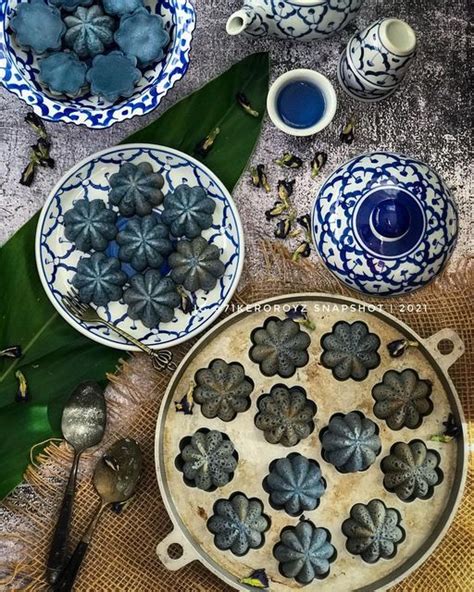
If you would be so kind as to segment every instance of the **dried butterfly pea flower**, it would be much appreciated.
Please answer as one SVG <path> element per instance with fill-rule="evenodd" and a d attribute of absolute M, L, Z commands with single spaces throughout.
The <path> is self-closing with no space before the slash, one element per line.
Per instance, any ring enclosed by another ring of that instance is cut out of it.
<path fill-rule="evenodd" d="M 342 131 L 340 135 L 340 141 L 345 144 L 350 145 L 354 140 L 354 130 L 355 122 L 353 118 L 354 117 L 350 117 L 346 124 L 344 126 Z"/>
<path fill-rule="evenodd" d="M 182 286 L 178 286 L 177 291 L 180 298 L 180 308 L 184 314 L 190 314 L 195 308 L 195 301 L 191 297 L 191 295 L 186 292 Z"/>
<path fill-rule="evenodd" d="M 22 371 L 18 370 L 15 372 L 15 376 L 18 382 L 18 387 L 15 399 L 16 402 L 28 402 L 30 398 L 29 387 L 25 376 Z"/>
<path fill-rule="evenodd" d="M 295 180 L 290 181 L 284 180 L 279 180 L 277 187 L 279 196 L 282 202 L 286 204 L 289 208 L 289 199 L 293 193 L 294 188 Z"/>
<path fill-rule="evenodd" d="M 254 109 L 252 107 L 250 102 L 244 93 L 240 92 L 236 94 L 236 99 L 238 103 L 246 113 L 247 113 L 253 117 L 257 117 L 259 116 L 259 112 Z"/>
<path fill-rule="evenodd" d="M 322 151 L 316 153 L 311 163 L 311 178 L 314 179 L 318 176 L 321 170 L 327 162 L 328 157 L 327 153 Z"/>
<path fill-rule="evenodd" d="M 460 436 L 462 432 L 461 427 L 456 421 L 453 414 L 449 413 L 448 419 L 443 423 L 444 428 L 445 426 L 445 431 L 443 435 L 453 438 L 456 438 Z"/>
<path fill-rule="evenodd" d="M 252 167 L 250 170 L 251 180 L 252 184 L 256 187 L 259 188 L 260 186 L 260 181 L 257 169 L 256 167 Z"/>
<path fill-rule="evenodd" d="M 300 260 L 300 258 L 308 258 L 311 252 L 311 247 L 309 242 L 305 241 L 305 242 L 301 243 L 293 253 L 292 256 L 292 260 L 296 262 Z"/>
<path fill-rule="evenodd" d="M 311 218 L 310 214 L 306 214 L 302 216 L 298 218 L 297 217 L 297 222 L 302 226 L 307 233 L 311 233 Z"/>
<path fill-rule="evenodd" d="M 193 393 L 195 387 L 195 383 L 191 382 L 188 390 L 184 396 L 179 401 L 175 401 L 175 412 L 181 412 L 185 415 L 192 415 L 194 406 Z"/>
<path fill-rule="evenodd" d="M 309 316 L 305 307 L 301 305 L 299 305 L 292 308 L 285 313 L 287 317 L 307 328 L 308 330 L 313 331 L 316 327 L 309 317 Z"/>
<path fill-rule="evenodd" d="M 263 164 L 259 164 L 258 166 L 257 164 L 257 173 L 260 185 L 259 186 L 264 188 L 267 193 L 271 192 L 271 188 L 268 182 L 267 176 L 265 171 L 265 167 Z"/>
<path fill-rule="evenodd" d="M 248 586 L 259 589 L 265 589 L 269 587 L 269 581 L 265 571 L 265 569 L 257 569 L 252 572 L 249 577 L 241 579 L 241 583 Z"/>
<path fill-rule="evenodd" d="M 303 163 L 301 158 L 288 152 L 287 152 L 273 162 L 278 165 L 283 167 L 297 169 L 302 167 Z"/>
<path fill-rule="evenodd" d="M 279 239 L 283 239 L 287 238 L 289 233 L 291 229 L 292 222 L 290 218 L 285 218 L 277 222 L 277 224 L 274 233 L 275 237 Z"/>
<path fill-rule="evenodd" d="M 34 112 L 28 112 L 24 119 L 27 124 L 31 126 L 33 130 L 40 138 L 47 139 L 48 135 L 43 122 Z"/>
<path fill-rule="evenodd" d="M 396 340 L 388 344 L 387 347 L 390 357 L 394 358 L 398 358 L 402 356 L 406 351 L 410 347 L 418 347 L 418 342 L 412 341 L 405 339 L 399 339 L 401 340 Z"/>
<path fill-rule="evenodd" d="M 16 359 L 20 358 L 22 355 L 22 350 L 21 346 L 17 345 L 13 346 L 10 346 L 0 351 L 0 357 L 4 357 Z"/>
<path fill-rule="evenodd" d="M 220 132 L 221 131 L 219 127 L 216 127 L 213 131 L 209 133 L 206 137 L 197 144 L 195 148 L 195 153 L 202 157 L 206 157 L 213 147 L 216 139 Z"/>
<path fill-rule="evenodd" d="M 52 169 L 55 165 L 54 161 L 50 156 L 50 142 L 46 139 L 40 138 L 35 145 L 31 146 L 30 155 L 29 154 L 30 161 L 23 171 L 19 183 L 25 186 L 30 186 L 33 180 L 37 166 L 47 166 Z"/>
<path fill-rule="evenodd" d="M 277 217 L 287 211 L 288 207 L 286 204 L 280 201 L 276 201 L 271 209 L 267 210 L 265 213 L 266 218 L 268 221 L 275 217 Z"/>

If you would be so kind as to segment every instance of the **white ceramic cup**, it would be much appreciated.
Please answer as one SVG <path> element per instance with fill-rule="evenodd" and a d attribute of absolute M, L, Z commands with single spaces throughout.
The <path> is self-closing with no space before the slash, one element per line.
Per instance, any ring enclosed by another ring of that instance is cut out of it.
<path fill-rule="evenodd" d="M 286 133 L 293 136 L 309 136 L 313 135 L 327 127 L 334 118 L 337 108 L 337 96 L 334 88 L 331 82 L 323 75 L 313 70 L 307 69 L 296 69 L 285 73 L 275 80 L 270 89 L 267 98 L 267 111 L 270 118 L 273 123 L 277 128 Z M 317 86 L 323 94 L 325 102 L 325 108 L 324 113 L 320 120 L 314 125 L 306 128 L 299 128 L 293 127 L 285 123 L 278 113 L 277 103 L 279 94 L 290 82 L 303 81 Z"/>

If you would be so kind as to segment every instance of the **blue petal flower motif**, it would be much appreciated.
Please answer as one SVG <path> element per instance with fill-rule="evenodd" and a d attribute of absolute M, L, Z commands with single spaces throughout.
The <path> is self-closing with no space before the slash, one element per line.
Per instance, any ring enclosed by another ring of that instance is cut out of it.
<path fill-rule="evenodd" d="M 277 509 L 283 509 L 291 516 L 297 516 L 306 511 L 311 511 L 318 507 L 320 499 L 325 492 L 326 484 L 322 477 L 319 465 L 316 461 L 307 458 L 298 453 L 292 453 L 285 458 L 281 458 L 271 462 L 269 475 L 264 479 L 263 486 L 270 497 L 270 504 Z"/>
<path fill-rule="evenodd" d="M 289 526 L 283 529 L 280 535 L 280 540 L 274 548 L 273 554 L 279 563 L 280 572 L 284 577 L 294 579 L 298 584 L 305 585 L 309 584 L 316 579 L 322 579 L 328 576 L 330 571 L 330 564 L 336 559 L 337 553 L 335 548 L 331 543 L 331 537 L 329 531 L 324 528 L 317 527 L 308 520 L 302 520 L 295 526 Z"/>
<path fill-rule="evenodd" d="M 164 184 L 164 180 L 161 174 L 155 172 L 150 163 L 142 162 L 137 165 L 127 162 L 122 165 L 117 173 L 112 174 L 109 180 L 111 189 L 109 193 L 110 204 L 118 206 L 120 213 L 124 216 L 132 216 L 136 214 L 140 216 L 150 215 L 154 207 L 161 204 L 163 200 L 163 194 L 161 190 Z"/>
<path fill-rule="evenodd" d="M 183 240 L 177 242 L 176 251 L 171 254 L 168 261 L 171 268 L 171 276 L 176 283 L 184 286 L 185 289 L 191 292 L 201 289 L 208 291 L 212 290 L 216 285 L 218 279 L 225 273 L 225 267 L 220 258 L 220 250 L 215 244 L 209 244 L 203 237 L 197 237 L 191 241 Z"/>
<path fill-rule="evenodd" d="M 270 519 L 265 515 L 262 502 L 256 498 L 249 498 L 241 493 L 235 493 L 228 499 L 219 499 L 214 506 L 214 513 L 207 522 L 208 529 L 215 535 L 214 542 L 217 548 L 221 550 L 230 550 L 235 556 L 243 556 L 251 549 L 259 548 L 263 546 L 265 540 L 264 533 L 270 528 Z"/>
<path fill-rule="evenodd" d="M 122 297 L 123 287 L 128 277 L 120 270 L 120 263 L 118 259 L 110 257 L 98 252 L 93 254 L 89 257 L 82 257 L 79 261 L 77 266 L 76 273 L 73 278 L 72 283 L 78 290 L 80 300 L 86 303 L 92 303 L 103 307 L 111 301 L 117 301 Z"/>
<path fill-rule="evenodd" d="M 401 525 L 401 515 L 395 508 L 387 508 L 380 499 L 373 499 L 367 504 L 360 503 L 353 506 L 350 513 L 350 518 L 343 522 L 342 531 L 347 538 L 346 547 L 349 552 L 355 555 L 360 555 L 365 562 L 372 564 L 377 562 L 380 558 L 391 559 L 396 555 L 398 546 L 405 538 L 405 532 Z"/>
<path fill-rule="evenodd" d="M 124 14 L 131 13 L 140 8 L 144 7 L 144 3 L 143 0 L 102 0 L 102 4 L 105 11 L 107 13 L 114 16 L 119 16 Z"/>
<path fill-rule="evenodd" d="M 82 251 L 87 252 L 91 250 L 102 251 L 106 249 L 109 242 L 114 239 L 117 233 L 116 222 L 116 213 L 109 209 L 101 199 L 91 200 L 79 200 L 75 202 L 73 207 L 64 214 L 65 237 L 69 240 L 74 243 L 77 248 Z"/>
<path fill-rule="evenodd" d="M 116 238 L 117 242 L 120 246 L 118 256 L 121 261 L 128 263 L 137 271 L 143 271 L 146 267 L 159 269 L 165 258 L 173 251 L 173 245 L 168 236 L 168 231 L 167 227 L 160 223 L 159 219 L 154 215 L 150 215 L 142 218 L 136 218 L 129 221 L 124 229 L 118 233 Z"/>
<path fill-rule="evenodd" d="M 115 34 L 114 38 L 118 46 L 127 56 L 135 58 L 140 66 L 146 66 L 154 62 L 162 60 L 164 56 L 164 49 L 168 44 L 170 40 L 170 36 L 164 28 L 162 18 L 158 15 L 152 15 L 145 8 L 137 10 L 131 14 L 125 15 L 121 17 L 119 28 Z"/>
<path fill-rule="evenodd" d="M 15 34 L 17 44 L 26 49 L 30 49 L 38 54 L 42 54 L 48 50 L 57 50 L 61 49 L 62 38 L 66 29 L 58 9 L 49 5 L 42 0 L 31 0 L 30 3 L 23 2 L 18 4 L 16 8 L 16 15 L 10 20 L 10 25 Z M 41 23 L 40 28 L 37 23 Z"/>
<path fill-rule="evenodd" d="M 156 327 L 161 323 L 165 323 L 169 322 L 173 319 L 175 308 L 179 306 L 180 298 L 176 290 L 176 286 L 170 277 L 162 277 L 158 271 L 154 270 L 149 270 L 142 274 L 137 274 L 130 279 L 130 287 L 125 290 L 123 299 L 128 306 L 128 315 L 135 320 L 139 320 L 148 328 Z"/>
<path fill-rule="evenodd" d="M 94 0 L 49 0 L 51 4 L 59 8 L 67 11 L 72 12 L 81 6 L 88 6 L 92 5 Z"/>
<path fill-rule="evenodd" d="M 332 416 L 326 429 L 321 432 L 322 450 L 323 458 L 336 467 L 338 471 L 345 473 L 363 471 L 369 468 L 375 461 L 381 450 L 381 442 L 376 424 L 359 412 L 355 411 L 345 414 L 336 414 Z"/>
<path fill-rule="evenodd" d="M 40 70 L 39 76 L 41 80 L 49 89 L 52 93 L 63 94 L 73 97 L 78 96 L 87 85 L 86 80 L 87 65 L 79 60 L 76 54 L 68 51 L 63 52 L 56 52 L 40 60 L 39 66 Z"/>
<path fill-rule="evenodd" d="M 67 29 L 64 39 L 65 45 L 74 51 L 81 58 L 93 57 L 104 52 L 105 48 L 109 46 L 113 43 L 113 32 L 115 28 L 115 23 L 113 18 L 104 14 L 99 6 L 95 5 L 88 8 L 84 7 L 80 7 L 71 15 L 65 17 L 64 19 Z"/>
<path fill-rule="evenodd" d="M 121 51 L 113 51 L 106 55 L 96 55 L 92 62 L 92 66 L 87 73 L 87 79 L 91 86 L 92 93 L 97 95 L 110 102 L 115 102 L 118 98 L 131 96 L 134 92 L 135 86 L 142 76 L 142 74 L 136 66 L 136 61 L 126 56 Z"/>
<path fill-rule="evenodd" d="M 214 213 L 216 205 L 213 199 L 210 198 L 202 187 L 191 187 L 185 184 L 181 184 L 171 193 L 166 196 L 163 203 L 164 207 L 162 215 L 162 219 L 165 224 L 169 226 L 171 233 L 176 237 L 194 238 L 200 235 L 202 231 L 211 227 Z"/>

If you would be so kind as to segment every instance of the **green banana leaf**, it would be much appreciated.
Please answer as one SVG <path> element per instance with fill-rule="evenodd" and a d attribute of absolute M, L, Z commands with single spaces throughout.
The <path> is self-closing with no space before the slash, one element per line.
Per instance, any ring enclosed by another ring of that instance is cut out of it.
<path fill-rule="evenodd" d="M 89 378 L 105 382 L 105 374 L 114 370 L 123 353 L 97 344 L 74 330 L 55 312 L 44 291 L 36 270 L 34 248 L 37 214 L 24 225 L 0 250 L 0 350 L 13 345 L 21 345 L 24 355 L 19 359 L 0 358 L 0 497 L 4 496 L 19 483 L 29 460 L 30 448 L 35 444 L 60 434 L 60 416 L 65 401 L 78 383 Z M 259 53 L 246 58 L 171 108 L 150 125 L 125 139 L 124 143 L 132 142 L 161 144 L 178 149 L 193 155 L 195 146 L 217 126 L 221 131 L 211 152 L 202 160 L 224 183 L 231 192 L 245 168 L 260 133 L 269 78 L 269 62 L 267 53 Z M 29 402 L 16 402 L 18 380 L 15 374 L 19 369 L 27 379 L 30 395 Z M 251 117 L 236 103 L 236 92 L 244 92 L 259 113 L 259 117 Z"/>

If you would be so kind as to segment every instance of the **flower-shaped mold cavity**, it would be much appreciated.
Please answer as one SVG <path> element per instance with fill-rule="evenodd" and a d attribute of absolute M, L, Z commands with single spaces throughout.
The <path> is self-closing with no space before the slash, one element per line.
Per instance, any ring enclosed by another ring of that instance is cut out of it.
<path fill-rule="evenodd" d="M 321 361 L 324 367 L 331 369 L 334 377 L 338 380 L 344 381 L 351 378 L 357 381 L 363 380 L 367 377 L 369 370 L 376 368 L 380 362 L 380 357 L 377 350 L 380 346 L 380 339 L 376 334 L 370 333 L 366 324 L 358 320 L 351 324 L 344 321 L 339 321 L 334 326 L 331 332 L 324 335 L 321 339 L 322 352 Z"/>
<path fill-rule="evenodd" d="M 306 392 L 301 386 L 288 387 L 282 384 L 274 385 L 269 394 L 262 395 L 257 401 L 258 413 L 255 418 L 255 426 L 264 432 L 265 439 L 270 443 L 291 447 L 308 437 L 314 430 L 314 417 L 317 411 L 317 407 L 315 403 L 307 398 Z"/>
<path fill-rule="evenodd" d="M 211 419 L 217 417 L 224 421 L 232 421 L 238 414 L 248 410 L 251 403 L 250 395 L 254 388 L 254 383 L 245 373 L 243 366 L 238 362 L 227 363 L 221 359 L 215 359 L 210 363 L 209 367 L 198 370 L 195 375 L 196 386 L 193 392 L 193 401 L 201 406 L 201 411 L 204 416 Z"/>
<path fill-rule="evenodd" d="M 65 45 L 69 48 L 76 52 L 79 57 L 84 58 L 91 57 L 104 52 L 105 48 L 113 43 L 113 33 L 115 26 L 114 18 L 104 14 L 102 10 L 97 4 L 89 8 L 85 7 L 80 7 L 71 15 L 65 17 L 64 22 L 67 28 L 64 38 Z"/>
<path fill-rule="evenodd" d="M 180 298 L 177 292 L 176 287 L 172 279 L 167 277 L 162 277 L 158 271 L 154 270 L 149 270 L 142 274 L 136 274 L 130 280 L 130 287 L 125 290 L 123 298 L 128 307 L 127 311 L 129 316 L 134 320 L 140 320 L 146 327 L 151 328 L 155 327 L 162 323 L 170 322 L 174 317 L 174 311 L 180 302 Z"/>
<path fill-rule="evenodd" d="M 331 543 L 331 535 L 327 529 L 316 526 L 308 520 L 302 520 L 295 526 L 288 526 L 281 531 L 280 540 L 272 551 L 274 556 L 279 562 L 279 571 L 284 577 L 294 579 L 298 584 L 305 585 L 309 584 L 316 579 L 321 580 L 328 576 L 330 571 L 330 564 L 336 559 L 337 553 L 335 548 Z"/>
<path fill-rule="evenodd" d="M 136 165 L 127 162 L 121 166 L 118 172 L 112 175 L 109 180 L 111 189 L 109 195 L 111 204 L 118 206 L 120 213 L 124 216 L 132 216 L 136 214 L 140 216 L 150 215 L 154 207 L 161 204 L 163 200 L 163 194 L 161 190 L 164 184 L 164 180 L 161 174 L 155 172 L 149 163 L 143 162 Z"/>
<path fill-rule="evenodd" d="M 391 559 L 396 555 L 397 547 L 405 538 L 405 532 L 401 525 L 401 515 L 395 508 L 387 508 L 380 499 L 373 499 L 367 505 L 360 503 L 353 506 L 350 513 L 350 518 L 343 521 L 342 530 L 347 539 L 346 547 L 349 552 L 355 555 L 360 555 L 365 562 L 372 564 L 381 559 Z"/>
<path fill-rule="evenodd" d="M 120 26 L 115 34 L 114 38 L 118 46 L 127 56 L 135 58 L 140 66 L 144 67 L 156 61 L 162 60 L 164 56 L 164 49 L 170 41 L 170 37 L 164 28 L 162 19 L 159 15 L 151 14 L 144 8 L 121 17 Z"/>
<path fill-rule="evenodd" d="M 131 13 L 140 8 L 144 6 L 143 0 L 102 0 L 102 4 L 104 8 L 105 12 L 111 15 L 121 15 Z"/>
<path fill-rule="evenodd" d="M 115 238 L 117 231 L 116 224 L 116 213 L 106 207 L 105 203 L 99 199 L 90 201 L 84 200 L 79 200 L 75 202 L 73 207 L 64 214 L 65 237 L 75 244 L 76 248 L 82 251 L 87 252 L 91 250 L 101 251 L 105 250 L 109 242 Z"/>
<path fill-rule="evenodd" d="M 260 370 L 265 376 L 273 376 L 278 375 L 283 378 L 291 377 L 297 369 L 306 365 L 309 359 L 308 350 L 311 340 L 309 335 L 301 329 L 299 324 L 291 319 L 281 320 L 275 317 L 270 317 L 265 321 L 264 326 L 253 330 L 251 336 L 252 347 L 249 352 L 249 356 L 252 361 L 259 364 Z"/>
<path fill-rule="evenodd" d="M 263 502 L 256 498 L 248 498 L 244 493 L 236 492 L 228 499 L 220 499 L 214 504 L 213 515 L 208 519 L 207 526 L 210 532 L 214 534 L 214 544 L 221 551 L 230 550 L 235 556 L 243 556 L 251 549 L 257 549 L 263 547 L 265 540 L 264 533 L 270 528 L 270 518 L 264 514 Z"/>
<path fill-rule="evenodd" d="M 93 59 L 91 68 L 87 71 L 87 79 L 90 84 L 92 93 L 97 95 L 110 102 L 114 102 L 121 97 L 128 97 L 132 95 L 135 89 L 135 86 L 142 76 L 141 71 L 136 67 L 136 61 L 126 56 L 121 51 L 113 51 L 107 54 L 97 55 Z"/>
<path fill-rule="evenodd" d="M 72 280 L 73 286 L 77 288 L 80 300 L 86 303 L 93 303 L 99 306 L 105 306 L 108 302 L 119 300 L 122 296 L 124 283 L 125 284 L 128 277 L 120 270 L 120 263 L 118 259 L 112 257 L 108 257 L 102 253 L 94 253 L 89 257 L 83 257 L 78 261 L 76 272 Z"/>
<path fill-rule="evenodd" d="M 233 478 L 238 462 L 238 454 L 228 436 L 218 431 L 202 428 L 194 433 L 192 437 L 183 438 L 180 443 L 180 454 L 176 459 L 176 466 L 183 475 L 184 482 L 191 487 L 196 487 L 205 491 L 213 491 L 228 484 Z"/>
<path fill-rule="evenodd" d="M 335 466 L 339 472 L 344 473 L 363 471 L 368 469 L 375 461 L 381 450 L 381 443 L 378 426 L 360 412 L 354 411 L 347 414 L 336 414 L 332 416 L 327 427 L 321 431 L 322 455 L 325 460 Z"/>
<path fill-rule="evenodd" d="M 432 386 L 431 381 L 420 379 L 416 371 L 412 369 L 406 369 L 401 372 L 390 370 L 385 373 L 382 382 L 374 386 L 372 390 L 372 395 L 376 402 L 374 406 L 374 413 L 377 418 L 385 420 L 389 428 L 393 430 L 399 430 L 405 427 L 412 429 L 418 428 L 422 423 L 423 417 L 429 415 L 433 409 L 433 404 L 431 400 Z"/>
<path fill-rule="evenodd" d="M 166 196 L 163 203 L 164 207 L 162 215 L 162 219 L 165 224 L 169 226 L 171 233 L 176 237 L 194 238 L 199 236 L 203 230 L 210 228 L 212 224 L 213 216 L 216 205 L 213 199 L 207 196 L 206 191 L 201 187 L 191 187 L 185 184 L 181 184 L 171 193 Z"/>
<path fill-rule="evenodd" d="M 218 278 L 222 277 L 225 271 L 225 267 L 220 258 L 220 250 L 215 244 L 209 244 L 203 237 L 198 237 L 190 241 L 186 240 L 182 240 L 177 243 L 176 251 L 171 254 L 168 261 L 171 268 L 171 276 L 175 282 L 191 292 L 201 289 L 208 291 L 213 289 L 216 286 Z"/>
<path fill-rule="evenodd" d="M 440 456 L 437 451 L 429 449 L 421 440 L 413 440 L 408 444 L 400 442 L 393 445 L 388 456 L 382 460 L 381 467 L 385 475 L 384 480 L 384 485 L 387 490 L 395 493 L 401 501 L 410 502 L 416 499 L 427 499 L 433 496 L 435 486 L 439 485 L 443 479 L 443 471 L 439 468 Z"/>
<path fill-rule="evenodd" d="M 78 96 L 86 86 L 86 79 L 87 65 L 79 60 L 76 54 L 68 51 L 63 52 L 56 52 L 40 60 L 39 65 L 39 76 L 41 80 L 48 88 L 52 94 L 64 94 L 73 97 Z"/>
<path fill-rule="evenodd" d="M 31 0 L 31 3 L 23 2 L 19 3 L 16 7 L 16 15 L 10 20 L 10 25 L 15 34 L 16 42 L 25 49 L 30 49 L 37 54 L 41 54 L 49 50 L 57 50 L 61 49 L 62 38 L 66 29 L 58 9 L 48 4 L 42 0 Z"/>
<path fill-rule="evenodd" d="M 263 488 L 269 495 L 270 506 L 278 510 L 283 510 L 291 516 L 298 516 L 305 511 L 311 511 L 318 507 L 320 500 L 326 489 L 326 482 L 322 477 L 319 465 L 316 461 L 307 458 L 298 453 L 292 453 L 286 457 L 274 460 L 269 467 L 270 472 L 263 482 Z"/>
<path fill-rule="evenodd" d="M 123 230 L 118 233 L 116 238 L 117 242 L 120 246 L 118 256 L 121 261 L 128 263 L 137 271 L 142 271 L 148 267 L 158 269 L 173 249 L 172 243 L 168 237 L 169 233 L 167 227 L 160 223 L 159 218 L 152 214 L 141 218 L 131 219 Z"/>
<path fill-rule="evenodd" d="M 72 12 L 76 10 L 79 6 L 90 6 L 94 0 L 49 0 L 50 3 L 57 7 L 66 11 Z"/>

